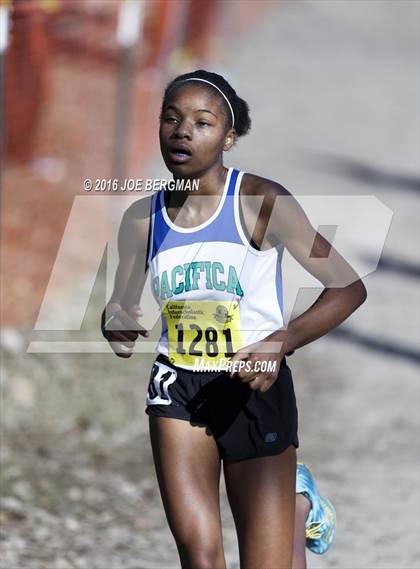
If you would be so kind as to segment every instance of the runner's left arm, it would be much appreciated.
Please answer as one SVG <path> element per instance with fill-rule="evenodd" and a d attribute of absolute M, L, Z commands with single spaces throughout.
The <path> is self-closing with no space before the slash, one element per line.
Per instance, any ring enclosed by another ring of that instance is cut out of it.
<path fill-rule="evenodd" d="M 272 246 L 283 245 L 298 262 L 312 275 L 324 285 L 324 289 L 314 303 L 303 313 L 288 323 L 287 330 L 280 330 L 276 336 L 286 342 L 287 352 L 301 347 L 319 338 L 345 321 L 367 298 L 366 288 L 359 276 L 339 252 L 319 233 L 315 230 L 298 201 L 282 186 L 268 180 L 266 190 L 273 198 L 273 205 L 267 225 L 266 237 Z"/>

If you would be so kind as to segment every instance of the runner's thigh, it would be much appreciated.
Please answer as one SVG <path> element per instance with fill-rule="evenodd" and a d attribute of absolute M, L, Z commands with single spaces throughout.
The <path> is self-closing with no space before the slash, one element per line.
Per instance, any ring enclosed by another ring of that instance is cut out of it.
<path fill-rule="evenodd" d="M 219 499 L 219 487 L 221 464 L 217 446 L 212 435 L 206 433 L 206 427 L 193 425 L 188 421 L 165 417 L 158 417 L 151 415 L 149 419 L 150 434 L 156 471 L 163 503 L 170 528 L 175 538 L 179 551 L 191 560 L 204 558 L 218 560 L 218 564 L 223 555 L 222 535 Z"/>
<path fill-rule="evenodd" d="M 294 527 L 296 468 L 296 448 L 291 444 L 285 451 L 277 455 L 241 460 L 224 460 L 224 472 L 228 497 L 237 529 L 241 562 L 241 569 L 290 569 L 292 565 Z"/>

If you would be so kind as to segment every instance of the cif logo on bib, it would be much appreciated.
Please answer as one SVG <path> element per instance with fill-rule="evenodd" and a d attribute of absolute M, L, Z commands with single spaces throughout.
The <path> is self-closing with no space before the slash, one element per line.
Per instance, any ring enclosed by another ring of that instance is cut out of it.
<path fill-rule="evenodd" d="M 219 304 L 216 308 L 216 311 L 214 315 L 213 315 L 216 321 L 221 324 L 225 324 L 232 321 L 233 320 L 233 316 L 228 314 L 230 313 L 229 312 L 227 308 L 223 305 Z M 237 305 L 233 307 L 238 308 L 238 303 L 234 303 Z"/>

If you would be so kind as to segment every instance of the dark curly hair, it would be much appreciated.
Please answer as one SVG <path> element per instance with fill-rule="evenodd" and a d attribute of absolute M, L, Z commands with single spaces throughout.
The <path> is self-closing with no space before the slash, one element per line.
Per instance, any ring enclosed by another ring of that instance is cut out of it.
<path fill-rule="evenodd" d="M 231 104 L 235 118 L 233 127 L 238 137 L 245 135 L 250 131 L 251 123 L 248 104 L 236 94 L 236 92 L 224 77 L 218 74 L 200 69 L 195 71 L 178 76 L 169 83 L 166 88 L 164 93 L 161 113 L 163 112 L 169 96 L 176 89 L 185 85 L 184 81 L 187 79 L 191 80 L 192 78 L 203 79 L 212 83 L 218 87 L 225 95 Z M 231 112 L 224 98 L 219 91 L 207 83 L 197 80 L 196 84 L 208 89 L 213 94 L 217 94 L 222 102 L 225 108 L 229 129 L 231 126 Z M 189 83 L 194 83 L 194 81 L 189 81 Z"/>

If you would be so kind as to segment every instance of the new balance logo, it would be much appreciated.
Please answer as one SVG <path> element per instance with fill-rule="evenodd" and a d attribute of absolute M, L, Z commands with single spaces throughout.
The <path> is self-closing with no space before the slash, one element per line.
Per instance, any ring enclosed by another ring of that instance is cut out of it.
<path fill-rule="evenodd" d="M 267 433 L 265 436 L 264 442 L 268 443 L 275 442 L 277 439 L 277 433 L 275 432 L 270 432 L 271 433 Z"/>

